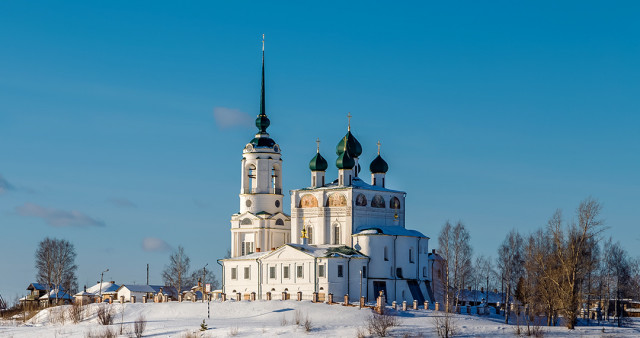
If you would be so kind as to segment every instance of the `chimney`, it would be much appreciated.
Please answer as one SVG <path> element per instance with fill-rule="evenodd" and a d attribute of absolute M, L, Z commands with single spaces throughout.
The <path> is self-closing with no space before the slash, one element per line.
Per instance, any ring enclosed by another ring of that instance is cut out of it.
<path fill-rule="evenodd" d="M 84 285 L 84 291 L 86 294 L 86 285 Z"/>
<path fill-rule="evenodd" d="M 261 252 L 261 248 L 257 247 L 259 248 L 256 248 L 256 252 Z"/>
<path fill-rule="evenodd" d="M 272 246 L 271 251 L 274 251 L 275 249 L 275 247 L 273 247 Z"/>
<path fill-rule="evenodd" d="M 494 289 L 493 292 L 496 293 L 497 293 L 497 289 Z"/>
<path fill-rule="evenodd" d="M 436 254 L 436 250 L 434 249 L 432 249 L 432 253 L 435 254 Z"/>
<path fill-rule="evenodd" d="M 115 281 L 110 281 L 111 284 L 115 284 Z"/>

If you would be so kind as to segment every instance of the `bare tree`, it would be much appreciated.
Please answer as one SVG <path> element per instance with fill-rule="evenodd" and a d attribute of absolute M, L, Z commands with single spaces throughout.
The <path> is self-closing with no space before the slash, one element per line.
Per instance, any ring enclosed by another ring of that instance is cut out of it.
<path fill-rule="evenodd" d="M 169 264 L 165 268 L 162 274 L 163 279 L 165 284 L 173 286 L 176 288 L 179 294 L 182 292 L 183 286 L 186 286 L 189 278 L 188 273 L 190 266 L 190 258 L 186 255 L 182 246 L 178 246 L 178 248 L 171 254 Z"/>
<path fill-rule="evenodd" d="M 632 262 L 626 251 L 624 250 L 619 242 L 613 243 L 611 237 L 606 243 L 605 241 L 604 249 L 608 254 L 605 262 L 612 284 L 611 290 L 614 291 L 609 298 L 614 297 L 614 315 L 618 326 L 622 326 L 623 309 L 620 300 L 625 298 L 629 298 L 633 297 L 633 293 Z"/>
<path fill-rule="evenodd" d="M 597 236 L 603 229 L 603 221 L 599 218 L 601 210 L 601 204 L 590 197 L 581 202 L 576 212 L 577 221 L 565 225 L 562 221 L 561 212 L 557 211 L 550 221 L 548 227 L 553 245 L 551 259 L 557 262 L 560 267 L 557 272 L 547 274 L 555 288 L 559 311 L 561 311 L 569 329 L 574 329 L 582 300 L 582 284 L 589 270 L 591 265 L 587 263 L 591 260 L 590 256 L 591 252 L 589 246 L 597 243 Z"/>
<path fill-rule="evenodd" d="M 194 270 L 189 276 L 185 283 L 186 286 L 194 286 L 198 284 L 201 280 L 202 282 L 203 274 L 201 270 Z M 208 283 L 211 284 L 211 290 L 215 290 L 220 288 L 220 283 L 214 273 L 210 270 L 206 270 L 205 281 L 204 283 Z"/>
<path fill-rule="evenodd" d="M 464 225 L 459 221 L 454 227 L 448 220 L 443 227 L 438 238 L 439 246 L 439 252 L 444 260 L 444 273 L 442 276 L 446 294 L 445 303 L 446 311 L 450 311 L 453 299 L 457 303 L 459 296 L 459 291 L 464 288 L 464 282 L 469 280 L 472 272 L 471 266 L 472 250 L 470 244 L 470 236 Z"/>
<path fill-rule="evenodd" d="M 509 308 L 511 296 L 518 281 L 523 273 L 523 240 L 520 234 L 515 229 L 509 232 L 498 250 L 498 267 L 501 273 L 502 282 L 506 288 L 506 294 L 504 304 L 506 305 L 505 314 L 505 323 L 508 323 L 509 317 Z"/>
<path fill-rule="evenodd" d="M 77 281 L 76 274 L 77 266 L 74 261 L 77 255 L 73 244 L 66 240 L 62 239 L 54 239 L 47 237 L 39 243 L 35 256 L 36 279 L 38 283 L 45 285 L 49 293 L 52 289 L 55 293 L 56 302 L 61 287 L 69 294 L 74 294 L 77 290 Z"/>

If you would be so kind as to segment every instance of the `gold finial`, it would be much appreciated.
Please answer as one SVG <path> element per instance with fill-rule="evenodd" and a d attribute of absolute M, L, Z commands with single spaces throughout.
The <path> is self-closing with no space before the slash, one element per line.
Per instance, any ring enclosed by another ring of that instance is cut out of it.
<path fill-rule="evenodd" d="M 380 155 L 380 149 L 381 143 L 379 140 L 377 143 L 378 151 L 378 155 Z"/>
<path fill-rule="evenodd" d="M 264 44 L 265 34 L 262 34 L 262 50 L 264 53 Z"/>
<path fill-rule="evenodd" d="M 307 233 L 306 226 L 303 226 L 303 228 L 301 232 L 301 238 L 305 239 L 309 238 L 307 236 Z"/>
<path fill-rule="evenodd" d="M 320 140 L 318 137 L 316 141 L 317 145 L 317 153 L 319 153 Z"/>
<path fill-rule="evenodd" d="M 352 114 L 351 116 L 350 111 L 347 116 L 348 118 L 348 131 L 350 131 L 350 121 L 352 117 Z"/>

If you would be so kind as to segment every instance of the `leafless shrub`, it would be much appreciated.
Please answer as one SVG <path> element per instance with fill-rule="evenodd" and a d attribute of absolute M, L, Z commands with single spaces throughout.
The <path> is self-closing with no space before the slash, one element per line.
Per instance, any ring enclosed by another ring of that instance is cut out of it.
<path fill-rule="evenodd" d="M 228 336 L 233 337 L 233 336 L 237 336 L 239 332 L 239 330 L 237 326 L 235 327 L 230 328 Z"/>
<path fill-rule="evenodd" d="M 146 322 L 147 324 L 146 318 L 141 313 L 135 321 L 133 325 L 134 325 L 134 334 L 136 338 L 138 338 L 142 337 L 146 327 Z"/>
<path fill-rule="evenodd" d="M 302 311 L 298 309 L 298 310 L 295 311 L 294 317 L 294 321 L 296 325 L 300 325 L 303 319 L 303 315 Z"/>
<path fill-rule="evenodd" d="M 360 327 L 358 327 L 356 331 L 356 337 L 359 338 L 364 338 L 366 337 L 366 333 L 364 328 Z"/>
<path fill-rule="evenodd" d="M 285 326 L 289 323 L 288 322 L 285 315 L 284 314 L 282 318 L 281 319 L 281 323 L 280 321 L 281 326 Z"/>
<path fill-rule="evenodd" d="M 312 322 L 309 317 L 308 315 L 307 315 L 304 321 L 303 325 L 305 329 L 306 332 L 310 332 L 313 329 Z"/>
<path fill-rule="evenodd" d="M 367 329 L 371 335 L 376 335 L 382 337 L 386 337 L 388 333 L 389 329 L 400 324 L 399 319 L 395 316 L 385 314 L 379 315 L 381 314 L 373 313 L 367 320 Z"/>
<path fill-rule="evenodd" d="M 109 325 L 113 324 L 114 318 L 114 312 L 113 308 L 109 305 L 105 304 L 100 304 L 97 309 L 97 315 L 99 324 L 104 325 Z"/>
<path fill-rule="evenodd" d="M 67 310 L 67 316 L 72 322 L 77 324 L 78 323 L 83 320 L 84 320 L 85 312 L 85 308 L 78 302 L 74 302 Z"/>
<path fill-rule="evenodd" d="M 451 313 L 446 312 L 441 316 L 433 316 L 433 323 L 436 329 L 436 334 L 440 337 L 446 338 L 455 336 L 457 334 L 458 330 L 457 324 L 453 317 Z"/>
<path fill-rule="evenodd" d="M 117 337 L 117 335 L 115 331 L 108 327 L 105 327 L 103 330 L 97 333 L 91 331 L 85 334 L 85 338 L 113 338 Z"/>
<path fill-rule="evenodd" d="M 196 332 L 190 331 L 188 331 L 184 333 L 183 338 L 199 338 L 199 336 Z"/>
<path fill-rule="evenodd" d="M 64 324 L 66 318 L 65 313 L 65 309 L 61 307 L 51 307 L 53 308 L 49 308 L 50 321 L 53 323 L 60 324 Z"/>

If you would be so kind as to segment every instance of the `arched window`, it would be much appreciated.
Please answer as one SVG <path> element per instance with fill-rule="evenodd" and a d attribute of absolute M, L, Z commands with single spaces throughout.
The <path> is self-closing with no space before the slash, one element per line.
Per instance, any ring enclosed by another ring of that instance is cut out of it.
<path fill-rule="evenodd" d="M 309 244 L 313 244 L 313 227 L 309 226 L 307 226 L 307 232 L 308 242 Z"/>
<path fill-rule="evenodd" d="M 281 219 L 277 219 L 275 224 L 278 225 L 282 225 L 282 226 L 284 225 L 284 221 Z"/>
<path fill-rule="evenodd" d="M 365 195 L 361 193 L 357 195 L 356 200 L 356 205 L 359 206 L 367 206 L 367 200 Z"/>
<path fill-rule="evenodd" d="M 256 166 L 252 164 L 250 164 L 247 168 L 246 173 L 247 171 L 248 180 L 248 184 L 245 190 L 245 193 L 254 193 L 256 188 L 257 188 L 256 173 Z"/>
<path fill-rule="evenodd" d="M 340 236 L 340 227 L 337 223 L 335 226 L 334 224 L 334 233 L 333 244 L 340 244 L 341 241 Z"/>
<path fill-rule="evenodd" d="M 390 208 L 393 209 L 400 209 L 400 201 L 397 197 L 393 197 L 390 201 Z"/>
<path fill-rule="evenodd" d="M 414 263 L 413 250 L 414 252 L 413 248 L 409 248 L 409 261 L 410 263 Z"/>
<path fill-rule="evenodd" d="M 371 202 L 371 206 L 375 208 L 385 208 L 385 202 L 384 198 L 380 195 L 375 195 Z"/>
<path fill-rule="evenodd" d="M 241 225 L 252 225 L 252 220 L 249 218 L 245 218 L 241 220 Z"/>
<path fill-rule="evenodd" d="M 347 205 L 346 198 L 343 194 L 335 193 L 330 195 L 327 201 L 327 207 L 342 207 Z"/>
<path fill-rule="evenodd" d="M 315 196 L 314 196 L 310 194 L 306 194 L 301 197 L 300 204 L 299 208 L 307 208 L 318 207 L 318 201 Z"/>
<path fill-rule="evenodd" d="M 388 261 L 389 260 L 388 255 L 388 249 L 385 245 L 384 249 L 384 253 L 383 251 L 384 257 L 384 261 Z"/>

